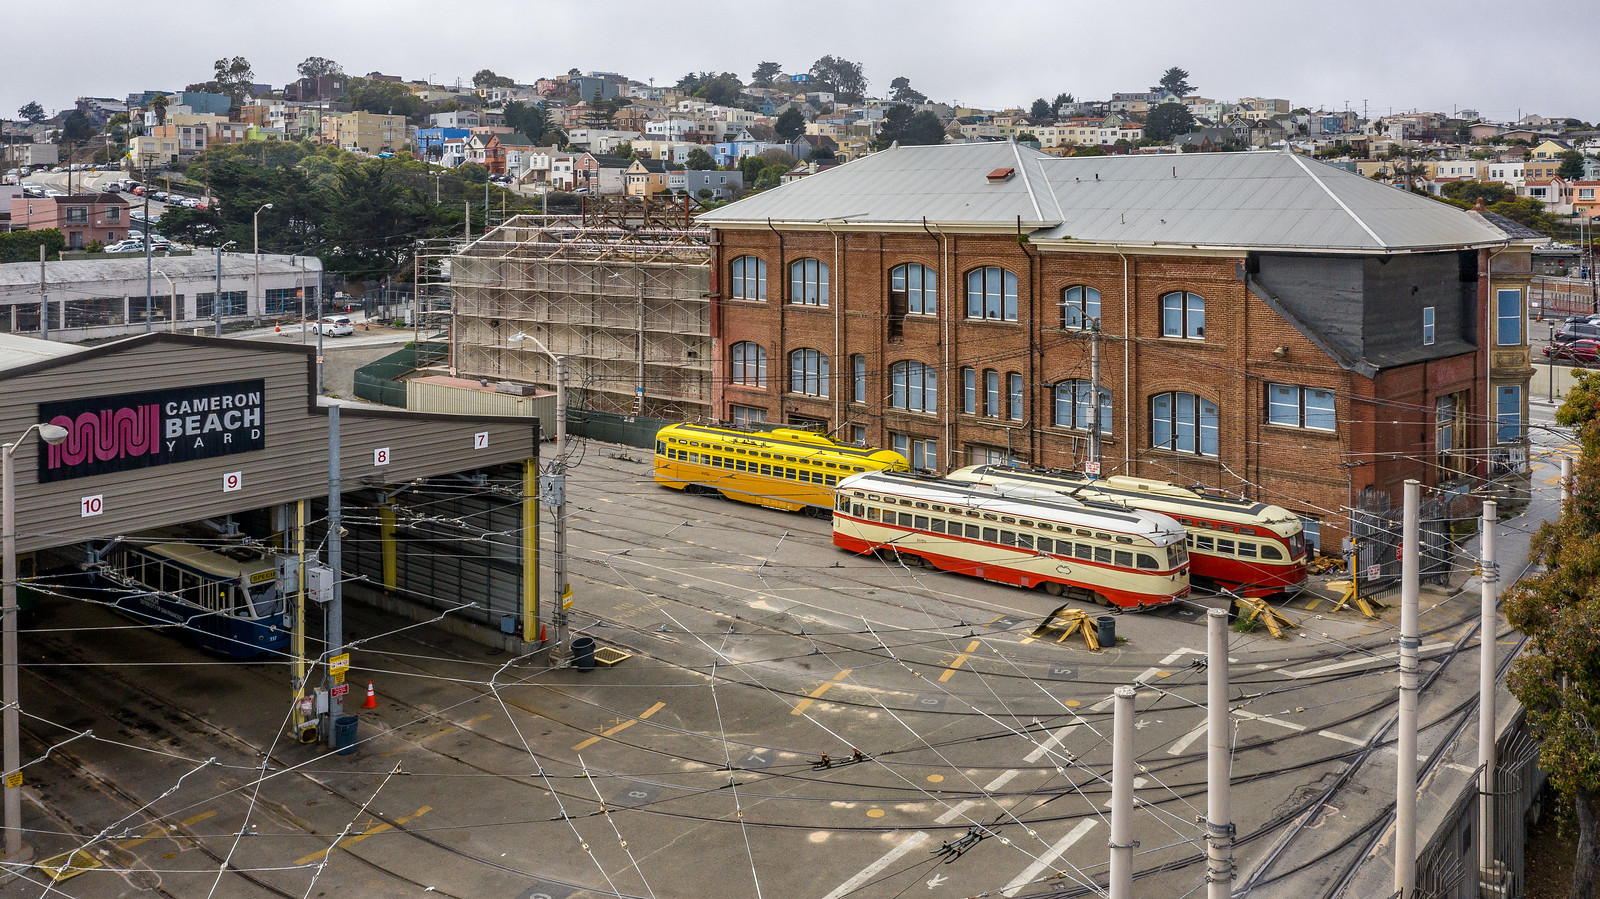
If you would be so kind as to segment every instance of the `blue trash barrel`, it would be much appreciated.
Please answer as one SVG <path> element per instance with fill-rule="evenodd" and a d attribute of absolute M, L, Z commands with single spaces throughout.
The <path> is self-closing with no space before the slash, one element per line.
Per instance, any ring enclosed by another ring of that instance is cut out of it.
<path fill-rule="evenodd" d="M 356 748 L 359 717 L 347 715 L 336 718 L 335 723 L 335 744 L 336 754 L 345 755 L 353 754 Z"/>
<path fill-rule="evenodd" d="M 1101 647 L 1110 647 L 1115 645 L 1116 638 L 1115 627 L 1115 619 L 1108 615 L 1096 616 L 1096 639 Z"/>
<path fill-rule="evenodd" d="M 572 648 L 577 669 L 585 672 L 593 670 L 595 666 L 595 642 L 593 638 L 586 636 L 578 636 L 572 642 Z"/>

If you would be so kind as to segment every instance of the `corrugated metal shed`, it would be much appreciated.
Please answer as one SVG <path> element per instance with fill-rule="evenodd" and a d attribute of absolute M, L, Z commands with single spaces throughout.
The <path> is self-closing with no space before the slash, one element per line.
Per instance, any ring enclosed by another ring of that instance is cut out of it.
<path fill-rule="evenodd" d="M 45 261 L 46 284 L 77 283 L 142 279 L 146 276 L 146 260 L 142 257 L 111 258 Z M 216 276 L 217 258 L 214 252 L 201 251 L 193 256 L 153 256 L 153 268 L 163 270 L 174 279 Z M 259 262 L 262 275 L 300 273 L 302 261 L 308 274 L 321 272 L 321 260 L 313 256 L 292 256 L 263 253 Z M 0 287 L 37 287 L 41 275 L 38 262 L 0 263 Z M 222 253 L 221 268 L 224 277 L 252 277 L 255 272 L 255 256 L 247 253 Z M 158 293 L 164 295 L 165 283 L 157 274 L 155 283 Z"/>
<path fill-rule="evenodd" d="M 707 213 L 699 219 L 710 227 L 832 223 L 898 225 L 927 223 L 944 227 L 1015 227 L 1020 215 L 1022 227 L 1040 244 L 1111 244 L 1159 247 L 1212 247 L 1381 253 L 1503 244 L 1506 234 L 1452 206 L 1377 183 L 1341 169 L 1283 152 L 1202 153 L 1059 158 L 1005 142 L 898 148 L 877 153 Z M 1018 174 L 1002 182 L 989 181 L 989 172 L 1009 165 Z"/>

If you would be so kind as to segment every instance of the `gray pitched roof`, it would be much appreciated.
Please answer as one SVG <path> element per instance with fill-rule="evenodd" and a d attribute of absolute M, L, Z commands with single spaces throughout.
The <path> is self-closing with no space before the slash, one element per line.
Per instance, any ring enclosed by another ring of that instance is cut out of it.
<path fill-rule="evenodd" d="M 1009 142 L 894 148 L 705 213 L 699 220 L 712 227 L 773 224 L 934 225 L 950 228 L 1015 228 L 1019 224 L 1037 242 L 1332 251 L 1378 253 L 1479 246 L 1505 242 L 1506 234 L 1450 205 L 1402 191 L 1302 156 L 1278 152 L 1175 154 L 1058 158 Z M 1015 168 L 1014 177 L 992 183 L 985 176 L 999 168 Z"/>

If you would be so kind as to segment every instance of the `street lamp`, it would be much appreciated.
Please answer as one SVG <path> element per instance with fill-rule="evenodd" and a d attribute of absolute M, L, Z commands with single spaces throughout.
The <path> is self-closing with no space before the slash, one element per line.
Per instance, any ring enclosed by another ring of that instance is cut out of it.
<path fill-rule="evenodd" d="M 161 275 L 167 282 L 169 286 L 169 330 L 175 332 L 176 324 L 179 314 L 174 282 L 168 274 L 162 270 L 156 270 L 156 274 Z M 147 311 L 147 331 L 152 329 L 151 316 Z"/>
<path fill-rule="evenodd" d="M 213 305 L 213 314 L 215 325 L 215 336 L 220 338 L 222 333 L 222 252 L 231 246 L 235 246 L 236 242 L 231 240 L 217 247 L 216 268 L 216 284 Z"/>
<path fill-rule="evenodd" d="M 567 604 L 569 591 L 567 575 L 566 511 L 564 475 L 564 452 L 566 448 L 567 388 L 566 359 L 554 354 L 537 338 L 520 331 L 507 338 L 508 342 L 517 343 L 531 341 L 554 362 L 556 387 L 556 447 L 554 457 L 541 480 L 541 503 L 551 508 L 554 520 L 553 592 L 555 599 L 556 644 L 551 656 L 557 667 L 566 668 L 571 666 L 572 654 L 569 640 Z"/>
<path fill-rule="evenodd" d="M 46 444 L 57 445 L 69 438 L 68 430 L 55 424 L 37 423 L 29 427 L 16 441 L 4 444 L 0 502 L 0 551 L 3 555 L 3 588 L 0 592 L 3 612 L 3 643 L 0 648 L 3 659 L 3 763 L 7 780 L 20 773 L 20 747 L 18 696 L 18 651 L 16 585 L 17 569 L 15 527 L 14 455 L 16 449 L 36 428 Z M 21 788 L 7 783 L 4 789 L 5 860 L 14 863 L 25 860 L 21 826 Z"/>
<path fill-rule="evenodd" d="M 255 307 L 258 315 L 264 313 L 263 303 L 261 295 L 259 277 L 259 216 L 262 211 L 274 208 L 272 203 L 266 203 L 257 209 L 253 217 L 254 288 L 256 295 Z"/>

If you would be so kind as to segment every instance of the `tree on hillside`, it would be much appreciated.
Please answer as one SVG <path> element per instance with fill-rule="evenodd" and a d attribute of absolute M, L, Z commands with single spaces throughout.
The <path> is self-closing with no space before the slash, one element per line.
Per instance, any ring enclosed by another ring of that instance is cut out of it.
<path fill-rule="evenodd" d="M 797 107 L 791 106 L 783 111 L 777 118 L 774 127 L 779 136 L 787 140 L 793 140 L 804 132 L 806 123 L 804 116 Z"/>
<path fill-rule="evenodd" d="M 913 112 L 908 106 L 894 106 L 887 111 L 878 135 L 872 142 L 873 150 L 884 150 L 896 143 L 903 145 L 928 145 L 944 143 L 945 135 L 944 125 L 935 114 L 927 110 Z"/>
<path fill-rule="evenodd" d="M 724 72 L 707 80 L 693 94 L 714 104 L 726 106 L 736 105 L 744 86 L 738 76 L 730 72 Z"/>
<path fill-rule="evenodd" d="M 1151 92 L 1168 91 L 1180 97 L 1195 93 L 1196 89 L 1187 81 L 1189 73 L 1181 68 L 1175 66 L 1166 70 L 1161 77 L 1158 84 L 1150 88 Z"/>
<path fill-rule="evenodd" d="M 386 115 L 401 115 L 410 118 L 420 117 L 425 104 L 408 88 L 400 83 L 374 79 L 353 78 L 347 83 L 346 98 L 355 109 Z"/>
<path fill-rule="evenodd" d="M 514 100 L 506 103 L 503 112 L 506 125 L 525 135 L 536 144 L 543 144 L 550 130 L 549 115 L 542 105 L 535 103 L 528 104 Z"/>
<path fill-rule="evenodd" d="M 890 83 L 891 92 L 890 99 L 899 102 L 918 104 L 924 103 L 927 99 L 925 95 L 911 87 L 909 80 L 906 76 L 896 76 Z"/>
<path fill-rule="evenodd" d="M 1052 117 L 1059 118 L 1061 114 L 1062 107 L 1076 102 L 1072 94 L 1063 92 L 1058 94 L 1051 103 Z"/>
<path fill-rule="evenodd" d="M 1032 102 L 1029 115 L 1035 120 L 1050 119 L 1055 117 L 1051 104 L 1046 100 L 1041 97 Z"/>
<path fill-rule="evenodd" d="M 1569 182 L 1583 179 L 1584 158 L 1583 154 L 1575 150 L 1569 150 L 1561 153 L 1558 157 L 1562 160 L 1558 172 L 1558 176 Z"/>
<path fill-rule="evenodd" d="M 1544 203 L 1533 197 L 1518 197 L 1497 203 L 1489 207 L 1489 211 L 1502 215 L 1525 226 L 1549 236 L 1554 236 L 1557 226 L 1557 218 L 1546 210 Z"/>
<path fill-rule="evenodd" d="M 1151 109 L 1146 118 L 1143 133 L 1145 138 L 1165 143 L 1192 130 L 1195 124 L 1194 119 L 1187 107 L 1176 103 L 1162 103 Z"/>
<path fill-rule="evenodd" d="M 1595 722 L 1600 722 L 1600 655 L 1595 652 L 1594 634 L 1600 631 L 1600 419 L 1600 373 L 1580 373 L 1563 406 L 1555 414 L 1558 423 L 1576 430 L 1580 449 L 1574 472 L 1573 496 L 1556 521 L 1543 524 L 1532 542 L 1531 572 L 1506 591 L 1503 605 L 1508 622 L 1530 638 L 1530 648 L 1513 662 L 1507 684 L 1527 710 L 1529 724 L 1540 741 L 1540 764 L 1563 800 L 1573 802 L 1576 812 L 1577 850 L 1569 892 L 1570 897 L 1592 897 L 1600 883 L 1600 740 L 1596 739 Z"/>
<path fill-rule="evenodd" d="M 770 87 L 774 78 L 783 71 L 780 63 L 768 61 L 764 61 L 758 64 L 751 77 L 751 86 L 762 87 Z"/>
<path fill-rule="evenodd" d="M 158 94 L 150 100 L 149 106 L 156 116 L 156 122 L 158 126 L 164 125 L 168 107 L 171 104 L 169 98 L 163 94 Z"/>
<path fill-rule="evenodd" d="M 712 78 L 712 73 L 703 71 L 698 73 L 691 71 L 679 79 L 675 86 L 677 90 L 685 94 L 692 96 L 708 81 Z"/>
<path fill-rule="evenodd" d="M 216 92 L 228 95 L 236 106 L 241 105 L 244 98 L 250 95 L 255 77 L 251 65 L 248 60 L 241 56 L 219 59 L 214 62 L 214 78 L 212 83 L 216 85 Z"/>
<path fill-rule="evenodd" d="M 845 94 L 858 99 L 865 93 L 868 82 L 864 75 L 863 65 L 843 58 L 826 55 L 812 64 L 809 73 L 815 81 L 826 86 L 836 93 Z"/>
<path fill-rule="evenodd" d="M 29 101 L 17 110 L 20 117 L 32 124 L 37 124 L 41 122 L 47 117 L 44 108 L 36 101 Z"/>
<path fill-rule="evenodd" d="M 82 109 L 74 109 L 64 118 L 61 131 L 61 139 L 68 144 L 80 144 L 87 140 L 96 132 L 90 117 Z"/>
<path fill-rule="evenodd" d="M 1481 199 L 1488 207 L 1515 198 L 1514 191 L 1503 184 L 1496 182 L 1485 182 L 1474 180 L 1465 180 L 1446 183 L 1440 190 L 1443 197 L 1465 208 L 1471 208 Z"/>
<path fill-rule="evenodd" d="M 475 73 L 472 78 L 472 82 L 475 88 L 503 88 L 515 86 L 515 81 L 511 78 L 499 75 L 488 68 L 484 68 Z"/>
<path fill-rule="evenodd" d="M 695 147 L 686 154 L 684 161 L 685 168 L 691 170 L 713 170 L 718 167 L 710 154 L 705 150 L 699 147 Z"/>
<path fill-rule="evenodd" d="M 297 66 L 297 70 L 302 77 L 314 80 L 325 76 L 342 75 L 343 71 L 341 66 L 333 60 L 317 56 L 312 56 L 307 58 Z"/>

